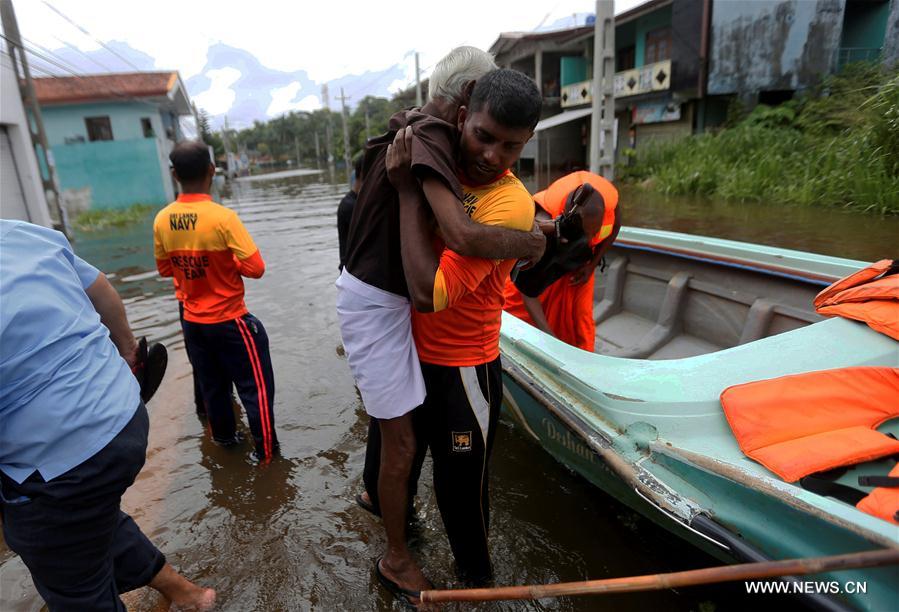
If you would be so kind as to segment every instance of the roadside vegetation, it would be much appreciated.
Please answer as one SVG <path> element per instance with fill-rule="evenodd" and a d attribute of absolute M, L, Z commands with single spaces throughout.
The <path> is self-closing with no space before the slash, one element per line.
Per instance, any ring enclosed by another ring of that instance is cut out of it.
<path fill-rule="evenodd" d="M 629 166 L 619 168 L 621 179 L 643 183 L 647 188 L 671 194 L 695 194 L 740 200 L 754 200 L 800 205 L 841 206 L 855 210 L 885 214 L 899 214 L 899 75 L 869 64 L 855 64 L 824 80 L 813 91 L 775 107 L 760 105 L 747 114 L 737 106 L 732 106 L 729 120 L 723 129 L 673 142 L 663 142 L 635 153 Z"/>
<path fill-rule="evenodd" d="M 85 211 L 78 214 L 74 221 L 75 228 L 84 232 L 94 232 L 112 228 L 122 228 L 143 221 L 151 212 L 156 210 L 160 207 L 144 204 L 136 204 L 126 208 L 106 209 L 97 209 Z"/>
<path fill-rule="evenodd" d="M 332 154 L 337 167 L 341 167 L 344 157 L 344 144 L 341 114 L 327 108 L 313 111 L 291 111 L 267 121 L 254 121 L 253 125 L 240 130 L 228 129 L 228 138 L 232 152 L 245 150 L 252 162 L 251 169 L 268 171 L 290 167 L 287 160 L 299 161 L 299 165 L 310 168 L 327 166 L 328 135 Z M 351 159 L 362 150 L 367 138 L 379 135 L 387 130 L 389 119 L 396 111 L 414 106 L 415 96 L 414 87 L 394 94 L 390 100 L 373 96 L 365 96 L 346 117 Z M 198 113 L 200 138 L 213 148 L 216 159 L 224 159 L 225 153 L 221 130 L 213 130 L 209 114 L 202 110 Z M 426 100 L 428 80 L 422 83 L 423 95 Z"/>

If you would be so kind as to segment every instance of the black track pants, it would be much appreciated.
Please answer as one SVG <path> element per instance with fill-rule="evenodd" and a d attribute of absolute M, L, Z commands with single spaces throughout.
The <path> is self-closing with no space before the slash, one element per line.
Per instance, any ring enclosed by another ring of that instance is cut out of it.
<path fill-rule="evenodd" d="M 430 449 L 434 467 L 434 487 L 439 508 L 461 578 L 471 584 L 482 584 L 488 581 L 492 574 L 488 548 L 489 512 L 488 466 L 502 399 L 501 363 L 499 358 L 489 363 L 468 367 L 450 367 L 421 363 L 427 391 L 425 403 L 415 411 L 416 428 Z"/>

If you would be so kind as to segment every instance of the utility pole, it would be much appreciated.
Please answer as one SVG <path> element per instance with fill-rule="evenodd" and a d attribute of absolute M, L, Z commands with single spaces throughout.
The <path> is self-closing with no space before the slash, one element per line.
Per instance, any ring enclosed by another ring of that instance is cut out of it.
<path fill-rule="evenodd" d="M 321 156 L 320 149 L 319 135 L 316 129 L 314 133 L 315 139 L 316 163 L 316 169 L 320 170 L 320 160 Z"/>
<path fill-rule="evenodd" d="M 419 64 L 419 53 L 415 52 L 414 56 L 415 62 L 415 69 L 416 91 L 416 106 L 420 108 L 423 105 L 420 75 Z"/>
<path fill-rule="evenodd" d="M 614 141 L 614 91 L 613 87 L 614 73 L 614 0 L 597 0 L 594 35 L 591 131 L 590 136 L 590 171 L 603 176 L 610 181 L 614 179 L 614 159 L 616 143 Z"/>
<path fill-rule="evenodd" d="M 370 126 L 369 105 L 366 99 L 364 108 L 365 128 L 365 142 L 367 143 L 370 137 Z"/>
<path fill-rule="evenodd" d="M 327 162 L 330 170 L 333 175 L 333 164 L 334 160 L 331 149 L 333 137 L 332 134 L 332 122 L 330 106 L 328 85 L 327 83 L 322 86 L 322 96 L 323 106 L 327 112 L 326 119 L 326 145 Z"/>
<path fill-rule="evenodd" d="M 8 49 L 28 121 L 28 129 L 40 170 L 41 180 L 45 195 L 51 207 L 58 217 L 58 228 L 66 237 L 71 239 L 72 233 L 69 225 L 67 213 L 61 202 L 59 193 L 60 189 L 53 154 L 49 147 L 42 119 L 42 115 L 35 91 L 25 51 L 22 43 L 12 0 L 0 0 L 0 16 Z M 48 172 L 45 177 L 43 168 Z"/>
<path fill-rule="evenodd" d="M 344 150 L 344 157 L 348 183 L 350 179 L 352 166 L 350 150 L 350 145 L 347 112 L 346 101 L 350 98 L 344 95 L 344 91 L 342 86 L 340 90 L 341 111 L 343 132 Z"/>
<path fill-rule="evenodd" d="M 227 115 L 225 115 L 222 133 L 223 149 L 224 147 L 227 168 L 226 171 L 226 178 L 232 178 L 236 175 L 234 167 L 228 133 L 228 122 Z"/>
<path fill-rule="evenodd" d="M 198 111 L 195 103 L 191 103 L 192 114 L 195 121 L 196 133 L 196 139 L 202 141 L 203 140 L 200 127 L 200 123 Z"/>
<path fill-rule="evenodd" d="M 295 161 L 297 166 L 298 168 L 300 164 L 300 148 L 299 144 L 298 137 L 295 136 L 294 141 L 295 141 L 296 157 Z"/>

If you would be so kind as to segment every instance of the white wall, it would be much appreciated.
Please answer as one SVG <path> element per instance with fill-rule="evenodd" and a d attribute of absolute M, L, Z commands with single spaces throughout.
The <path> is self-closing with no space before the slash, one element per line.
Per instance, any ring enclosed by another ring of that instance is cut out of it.
<path fill-rule="evenodd" d="M 0 54 L 0 122 L 4 127 L 10 142 L 12 156 L 15 161 L 15 170 L 4 168 L 3 176 L 11 176 L 13 172 L 17 173 L 22 193 L 26 205 L 25 209 L 9 207 L 9 212 L 0 199 L 0 217 L 20 219 L 48 227 L 53 227 L 41 181 L 35 153 L 31 143 L 25 112 L 21 100 L 11 60 L 7 54 Z M 2 164 L 12 164 L 13 160 L 3 156 Z"/>

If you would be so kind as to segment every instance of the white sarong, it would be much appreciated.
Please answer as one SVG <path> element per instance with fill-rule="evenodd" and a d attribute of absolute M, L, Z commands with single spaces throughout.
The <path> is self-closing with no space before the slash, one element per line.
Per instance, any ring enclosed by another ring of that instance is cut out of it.
<path fill-rule="evenodd" d="M 336 282 L 337 292 L 337 311 L 342 340 L 352 374 L 360 391 L 366 411 L 371 416 L 385 420 L 402 416 L 423 403 L 426 393 L 418 357 L 412 334 L 410 301 L 403 297 L 370 285 L 356 278 L 344 269 Z"/>

